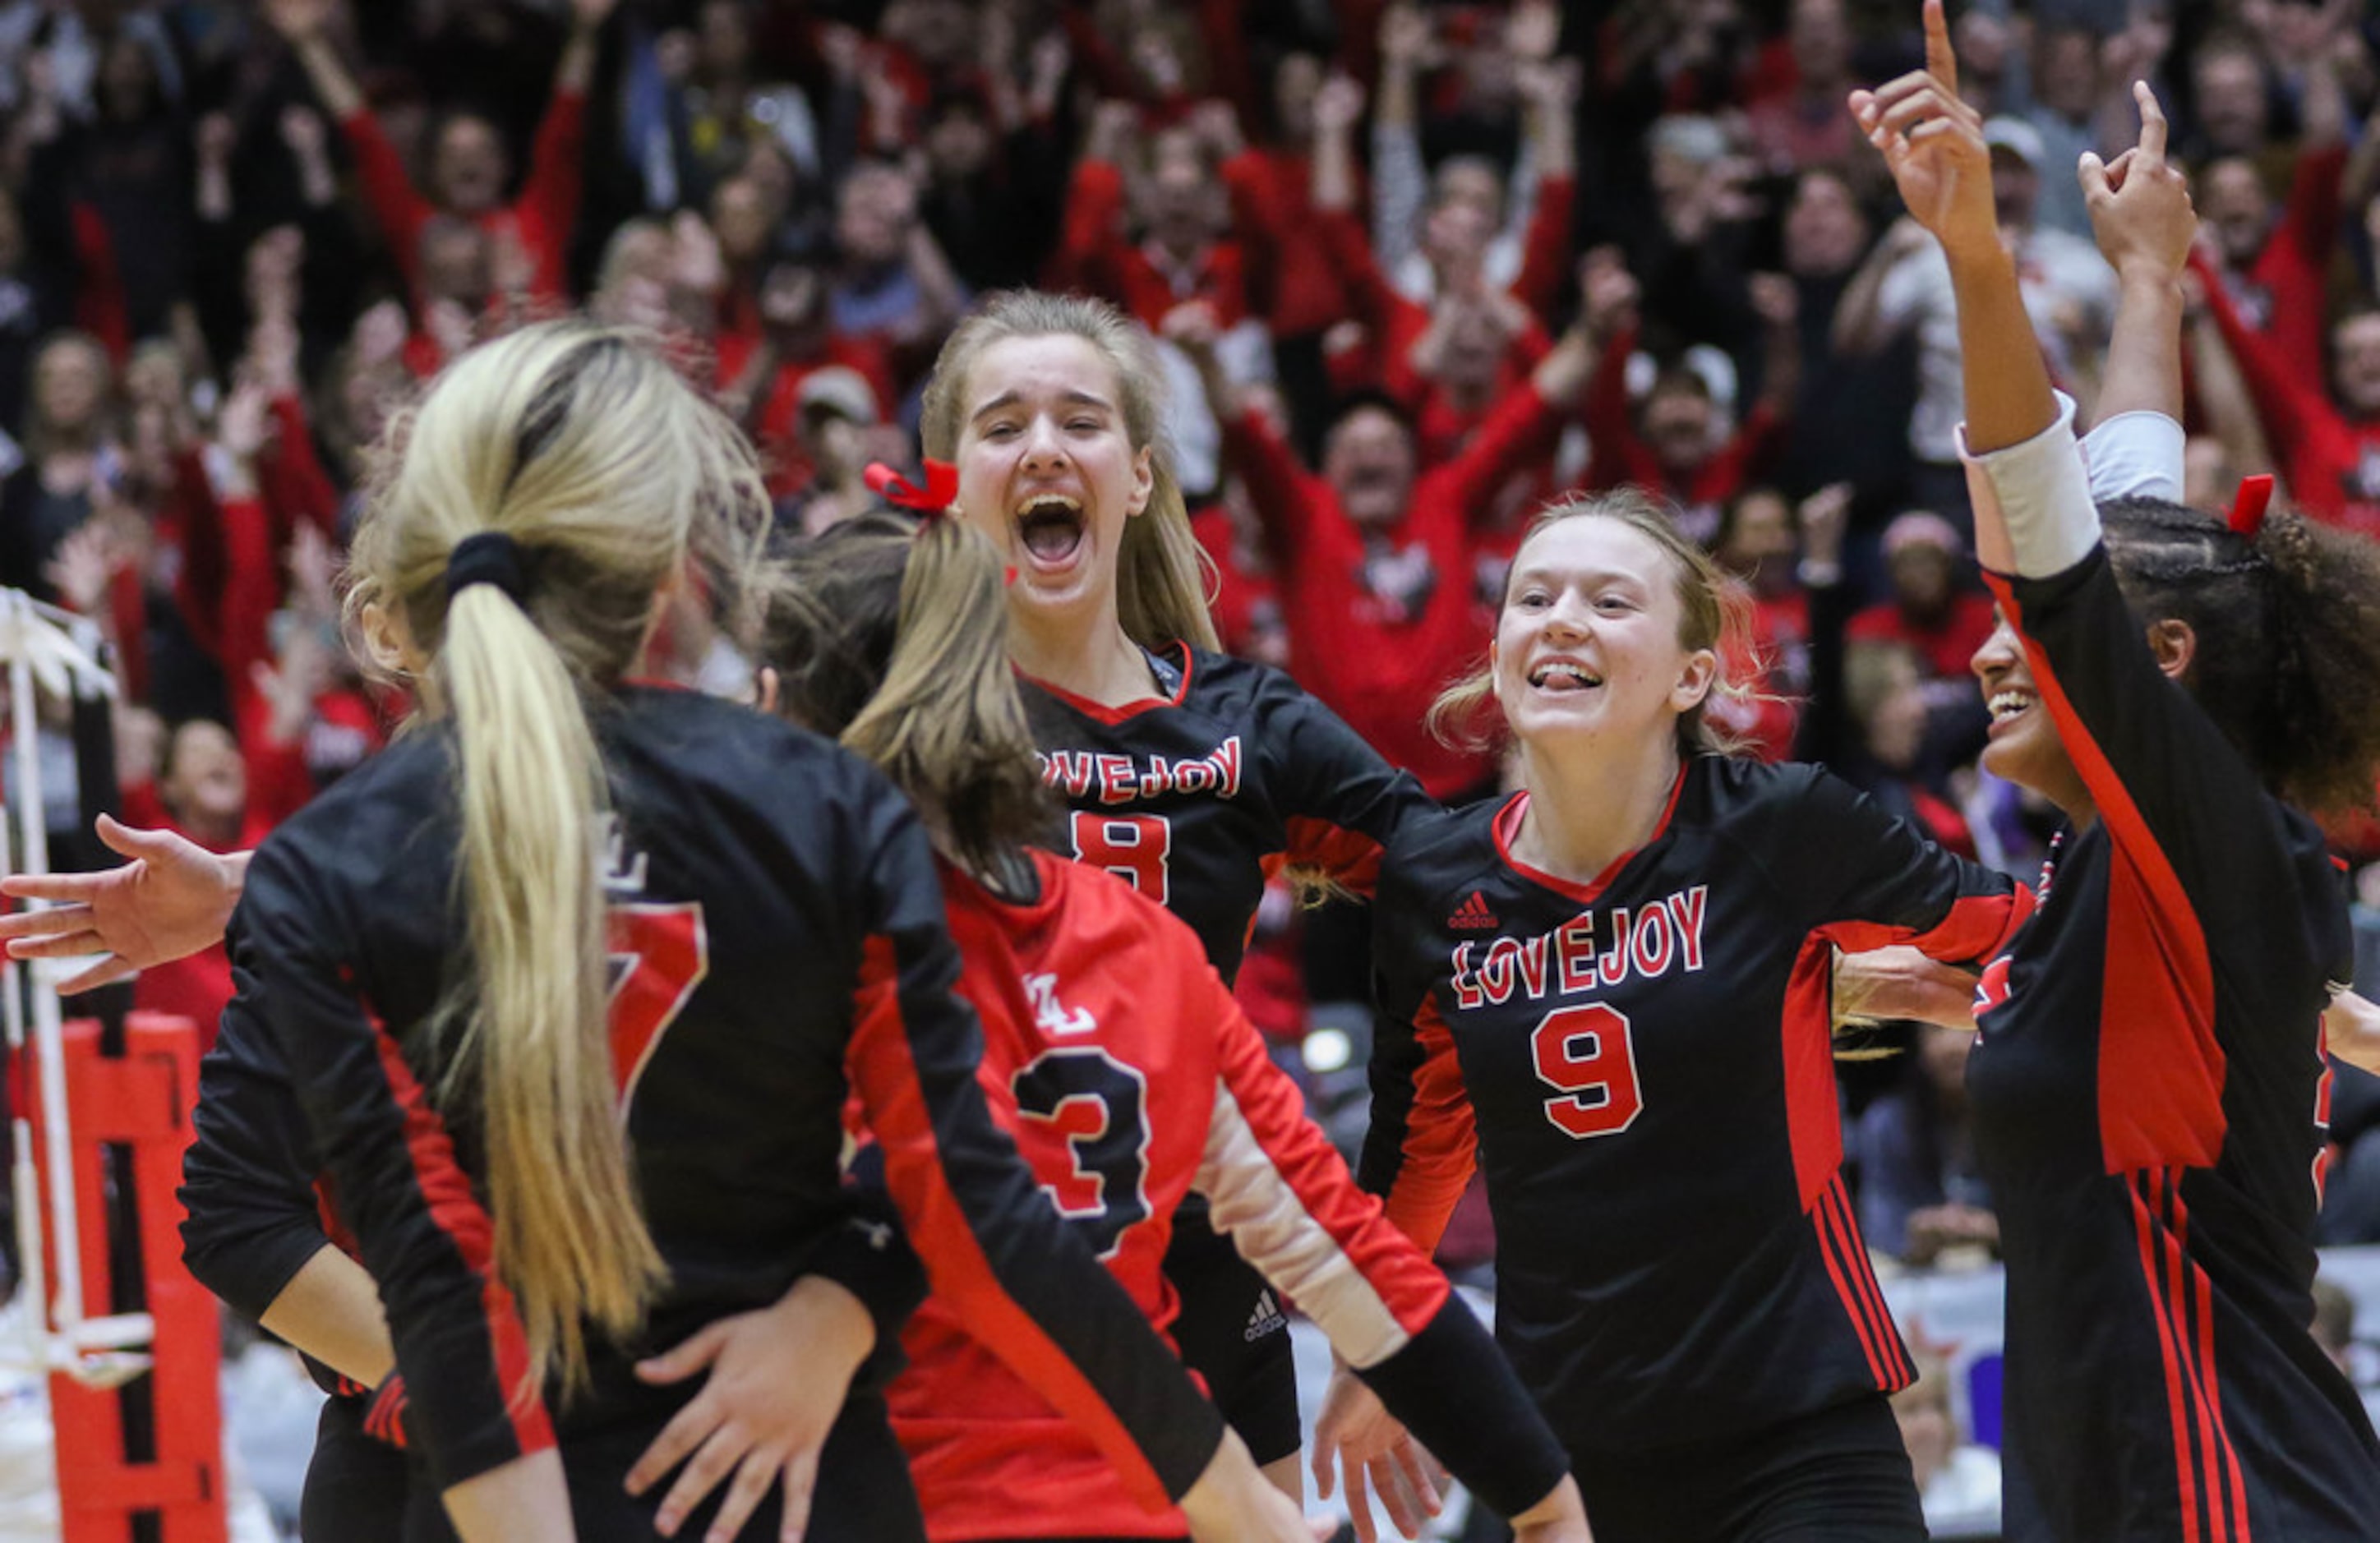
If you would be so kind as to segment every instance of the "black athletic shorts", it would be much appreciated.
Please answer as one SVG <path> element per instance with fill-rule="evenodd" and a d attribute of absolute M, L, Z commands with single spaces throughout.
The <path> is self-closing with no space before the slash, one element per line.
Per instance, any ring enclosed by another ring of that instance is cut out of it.
<path fill-rule="evenodd" d="M 1597 1543 L 1924 1543 L 1927 1537 L 1911 1465 L 1887 1398 L 1875 1394 L 1757 1430 L 1684 1445 L 1640 1452 L 1572 1451 L 1573 1467 Z"/>
<path fill-rule="evenodd" d="M 300 1500 L 299 1535 L 304 1543 L 399 1543 L 403 1534 L 412 1465 L 403 1451 L 365 1435 L 362 1426 L 366 1399 L 334 1395 L 326 1399 L 318 1420 L 317 1442 L 307 1470 Z"/>
<path fill-rule="evenodd" d="M 1211 1399 L 1260 1466 L 1298 1453 L 1302 1443 L 1295 1370 L 1287 1320 L 1272 1288 L 1239 1254 L 1230 1239 L 1214 1232 L 1196 1197 L 1179 1210 L 1164 1269 L 1180 1299 L 1180 1312 L 1172 1330 L 1185 1363 L 1204 1378 Z"/>

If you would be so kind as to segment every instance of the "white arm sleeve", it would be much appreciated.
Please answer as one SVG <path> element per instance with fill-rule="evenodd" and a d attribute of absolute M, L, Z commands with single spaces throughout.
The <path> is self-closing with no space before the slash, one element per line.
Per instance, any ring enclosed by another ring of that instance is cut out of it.
<path fill-rule="evenodd" d="M 1967 450 L 1963 424 L 1957 439 L 1976 505 L 1979 555 L 1988 566 L 1998 566 L 1998 554 L 1989 552 L 1985 527 L 1996 509 L 2010 547 L 2009 565 L 2019 577 L 2046 577 L 2066 571 L 2085 557 L 2100 541 L 2101 530 L 2090 482 L 2073 431 L 2074 402 L 2058 392 L 2057 419 L 2031 439 L 1977 456 Z"/>
<path fill-rule="evenodd" d="M 2180 422 L 2163 413 L 2145 409 L 2118 414 L 2095 425 L 2082 440 L 2091 494 L 2095 503 L 2124 497 L 2142 497 L 2179 503 L 2182 498 L 2185 434 Z"/>

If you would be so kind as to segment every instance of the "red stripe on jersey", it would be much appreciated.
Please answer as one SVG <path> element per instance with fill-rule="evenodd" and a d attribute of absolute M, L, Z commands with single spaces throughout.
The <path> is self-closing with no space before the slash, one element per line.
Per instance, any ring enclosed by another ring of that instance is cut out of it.
<path fill-rule="evenodd" d="M 2179 1169 L 2135 1173 L 2128 1186 L 2144 1279 L 2156 1317 L 2160 1355 L 2165 1367 L 2184 1543 L 2199 1543 L 2203 1516 L 2207 1543 L 2249 1543 L 2250 1536 L 2240 1465 L 2225 1425 L 2214 1360 L 2209 1283 L 2185 1252 L 2187 1219 L 2179 1196 Z"/>
<path fill-rule="evenodd" d="M 1839 1173 L 1828 1188 L 1828 1198 L 1837 1215 L 1854 1286 L 1869 1308 L 1879 1335 L 1890 1380 L 1881 1385 L 1884 1391 L 1897 1391 L 1913 1383 L 1916 1374 L 1874 1270 L 1845 1181 Z"/>
<path fill-rule="evenodd" d="M 1408 1115 L 1396 1181 L 1384 1199 L 1389 1219 L 1428 1254 L 1434 1254 L 1475 1166 L 1476 1124 L 1451 1033 L 1434 1000 L 1425 1000 L 1415 1024 L 1415 1036 L 1427 1057 L 1415 1075 L 1413 1103 Z"/>
<path fill-rule="evenodd" d="M 1820 934 L 1846 953 L 1860 953 L 1900 944 L 1915 947 L 1928 957 L 1944 963 L 1979 965 L 2003 952 L 2034 911 L 2036 900 L 2031 890 L 2020 888 L 2009 893 L 1971 895 L 1956 899 L 1939 921 L 1921 933 L 1884 923 L 1852 920 L 1828 923 Z"/>
<path fill-rule="evenodd" d="M 1840 1177 L 1828 1185 L 1809 1214 L 1817 1232 L 1822 1257 L 1877 1389 L 1888 1392 L 1900 1391 L 1913 1379 L 1897 1331 L 1876 1280 L 1844 1187 Z"/>
<path fill-rule="evenodd" d="M 1986 578 L 2022 641 L 2038 692 L 2054 717 L 2061 740 L 2108 831 L 2112 845 L 2098 1066 L 2101 1138 L 2106 1172 L 2119 1173 L 2174 1165 L 2213 1167 L 2227 1131 L 2221 1099 L 2228 1061 L 2215 1032 L 2214 978 L 2204 929 L 2179 876 L 2104 751 L 2074 709 L 2044 651 L 2023 630 L 2021 609 L 2005 579 Z"/>
<path fill-rule="evenodd" d="M 2240 1465 L 2224 1417 L 2219 1371 L 2214 1347 L 2212 1286 L 2203 1270 L 2186 1252 L 2188 1213 L 2180 1194 L 2181 1170 L 2174 1169 L 2166 1173 L 2163 1185 L 2170 1219 L 2168 1254 L 2171 1264 L 2182 1277 L 2190 1320 L 2195 1327 L 2195 1353 L 2190 1364 L 2206 1421 L 2211 1421 L 2213 1443 L 2222 1490 L 2229 1499 L 2230 1525 L 2226 1534 L 2229 1543 L 2249 1543 L 2249 1525 Z"/>
<path fill-rule="evenodd" d="M 1531 867 L 1514 857 L 1511 844 L 1516 839 L 1531 798 L 1526 790 L 1515 793 L 1495 815 L 1491 828 L 1498 857 L 1509 867 L 1535 883 L 1588 905 L 1595 901 L 1644 846 L 1621 854 L 1590 881 L 1583 885 Z M 1643 845 L 1649 845 L 1665 834 L 1685 785 L 1686 772 L 1682 767 L 1655 828 Z"/>
<path fill-rule="evenodd" d="M 1288 866 L 1319 870 L 1358 897 L 1368 898 L 1376 887 L 1383 849 L 1378 842 L 1367 834 L 1347 829 L 1322 818 L 1300 816 L 1286 820 L 1286 849 L 1281 860 Z M 1268 879 L 1275 869 L 1268 866 Z"/>
<path fill-rule="evenodd" d="M 1817 1235 L 1821 1257 L 1853 1330 L 1873 1379 L 1880 1388 L 1886 1381 L 1885 1366 L 1870 1325 L 1866 1320 L 1858 1294 L 1844 1267 L 1844 1252 L 1835 1233 L 1834 1218 L 1822 1195 L 1819 1204 L 1808 1212 Z"/>
<path fill-rule="evenodd" d="M 1827 935 L 1815 934 L 1805 939 L 1789 979 L 1780 1020 L 1781 1044 L 1789 1143 L 1793 1159 L 1797 1197 L 1803 1211 L 1813 1210 L 1827 1185 L 1839 1175 L 1843 1155 L 1840 1100 L 1833 1059 L 1831 995 L 1834 952 Z"/>
<path fill-rule="evenodd" d="M 1149 696 L 1114 708 L 1080 696 L 1020 670 L 1016 672 L 1019 678 L 1087 717 L 1106 724 L 1120 723 L 1142 712 L 1160 708 L 1181 706 L 1187 699 L 1196 667 L 1193 650 L 1177 644 L 1182 678 L 1171 697 Z"/>
<path fill-rule="evenodd" d="M 2228 1124 L 2221 1102 L 2227 1058 L 2215 1034 L 2212 981 L 2194 987 L 2185 977 L 2204 963 L 2204 942 L 2193 916 L 2185 915 L 2178 949 L 2175 926 L 2162 924 L 2153 880 L 2120 839 L 2113 846 L 2107 883 L 2107 917 L 2098 1061 L 2100 1133 L 2105 1164 L 2110 1172 L 2169 1165 L 2211 1168 L 2218 1161 Z"/>
<path fill-rule="evenodd" d="M 2139 1174 L 2128 1187 L 2143 1279 L 2156 1318 L 2157 1342 L 2164 1371 L 2183 1529 L 2182 1543 L 2200 1543 L 2199 1506 L 2197 1502 L 2190 1414 L 2185 1406 L 2186 1388 L 2180 1363 L 2180 1339 L 2160 1275 L 2156 1227 L 2140 1187 L 2147 1178 Z"/>
<path fill-rule="evenodd" d="M 554 1446 L 552 1428 L 539 1391 L 529 1377 L 530 1357 L 525 1330 L 493 1260 L 493 1222 L 475 1195 L 471 1181 L 455 1160 L 452 1141 L 442 1120 L 377 1015 L 370 1018 L 378 1057 L 392 1098 L 403 1112 L 405 1146 L 431 1221 L 445 1234 L 468 1270 L 481 1281 L 480 1308 L 489 1341 L 491 1363 L 506 1392 L 507 1415 L 519 1450 L 524 1455 Z"/>
<path fill-rule="evenodd" d="M 887 1185 L 903 1215 L 913 1245 L 928 1269 L 933 1291 L 962 1318 L 969 1331 L 1098 1444 L 1134 1499 L 1150 1512 L 1167 1511 L 1172 1503 L 1164 1487 L 1120 1419 L 1086 1376 L 1003 1290 L 974 1233 L 965 1211 L 944 1174 L 932 1117 L 911 1051 L 899 1001 L 897 962 L 890 939 L 871 934 L 863 946 L 846 1070 L 885 1156 Z"/>

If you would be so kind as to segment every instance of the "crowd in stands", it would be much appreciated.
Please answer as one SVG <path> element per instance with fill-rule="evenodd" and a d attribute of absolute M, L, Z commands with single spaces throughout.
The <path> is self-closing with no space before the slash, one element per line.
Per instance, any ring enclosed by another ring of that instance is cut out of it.
<path fill-rule="evenodd" d="M 1645 485 L 1742 579 L 1754 627 L 1730 666 L 1763 690 L 1727 727 L 1759 755 L 1822 759 L 1946 845 L 2029 878 L 2056 817 L 1975 770 L 1985 719 L 1965 662 L 1990 627 L 1952 436 L 1962 408 L 1949 271 L 1843 110 L 1845 91 L 1919 64 L 1916 6 L 1852 0 L 0 0 L 0 580 L 95 622 L 125 681 L 114 739 L 123 808 L 220 850 L 241 846 L 384 742 L 402 706 L 358 676 L 341 638 L 336 574 L 379 438 L 420 383 L 476 339 L 569 308 L 650 330 L 762 445 L 789 538 L 868 508 L 868 462 L 912 466 L 920 374 L 975 296 L 1025 284 L 1103 295 L 1164 340 L 1178 464 L 1211 559 L 1226 647 L 1286 669 L 1441 799 L 1493 791 L 1496 752 L 1432 738 L 1422 711 L 1476 650 L 1529 511 L 1557 488 Z M 1978 0 L 1955 18 L 1966 90 L 1988 114 L 1995 194 L 2043 348 L 2087 419 L 2115 299 L 2071 167 L 2132 142 L 2131 80 L 2148 79 L 2168 106 L 2206 231 L 2188 297 L 2190 502 L 2219 509 L 2256 472 L 2315 516 L 2380 537 L 2380 14 L 2352 0 Z M 1963 1131 L 1957 1036 L 1882 1030 L 1913 1052 L 1850 1074 L 1870 1240 L 1920 1263 L 1993 1240 Z M 1270 905 L 1242 990 L 1267 1027 L 1293 1040 L 1310 1005 L 1361 994 L 1342 929 Z M 2334 1241 L 2380 1240 L 2379 1084 L 2340 1089 Z M 669 666 L 691 683 L 736 689 L 746 672 L 690 601 L 669 619 Z M 221 952 L 142 978 L 140 1002 L 211 1020 L 230 984 Z M 2380 881 L 2366 869 L 2358 923 L 2380 955 Z M 2380 830 L 2338 831 L 2343 851 L 2380 857 Z"/>

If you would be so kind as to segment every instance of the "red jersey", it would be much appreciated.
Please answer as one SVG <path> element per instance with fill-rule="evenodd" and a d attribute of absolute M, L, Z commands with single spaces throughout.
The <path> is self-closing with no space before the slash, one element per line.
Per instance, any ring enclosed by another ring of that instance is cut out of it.
<path fill-rule="evenodd" d="M 1349 212 L 1334 211 L 1318 217 L 1322 251 L 1341 277 L 1370 344 L 1333 372 L 1338 384 L 1351 392 L 1375 383 L 1399 401 L 1414 419 L 1417 467 L 1427 469 L 1452 458 L 1494 409 L 1462 407 L 1411 362 L 1415 347 L 1431 328 L 1432 310 L 1398 290 L 1382 272 L 1361 221 Z M 1522 272 L 1513 284 L 1512 295 L 1528 310 L 1527 321 L 1508 343 L 1495 397 L 1499 401 L 1524 383 L 1554 344 L 1545 322 L 1563 280 L 1573 188 L 1569 178 L 1546 178 L 1538 184 L 1538 204 L 1528 232 Z M 1535 477 L 1530 492 L 1542 497 L 1547 478 Z"/>
<path fill-rule="evenodd" d="M 952 932 L 965 964 L 960 985 L 985 1026 L 979 1079 L 995 1119 L 1008 1127 L 1051 1202 L 1161 1330 L 1178 1306 L 1162 1268 L 1176 1209 L 1194 1186 L 1210 1199 L 1212 1219 L 1251 1261 L 1322 1327 L 1349 1363 L 1376 1376 L 1392 1362 L 1439 1360 L 1444 1348 L 1428 1330 L 1451 1300 L 1446 1281 L 1355 1185 L 1332 1147 L 1305 1116 L 1303 1097 L 1237 1009 L 1190 928 L 1120 879 L 1037 852 L 1038 900 L 1008 904 L 948 865 L 941 867 Z M 919 1308 L 902 1336 L 910 1364 L 887 1398 L 935 1542 L 1052 1536 L 1181 1537 L 1184 1518 L 1138 1506 L 1098 1449 L 978 1342 L 937 1296 Z M 1551 1488 L 1563 1464 L 1555 1453 L 1551 1473 L 1518 1472 L 1539 1459 L 1502 1452 L 1491 1460 L 1524 1505 Z M 1439 1404 L 1463 1403 L 1477 1367 L 1440 1366 Z M 1536 1423 L 1493 1394 L 1461 1418 Z"/>
<path fill-rule="evenodd" d="M 1219 172 L 1230 196 L 1234 231 L 1247 255 L 1250 299 L 1263 310 L 1269 330 L 1277 337 L 1293 337 L 1323 331 L 1347 315 L 1350 304 L 1343 283 L 1330 266 L 1307 261 L 1298 248 L 1318 216 L 1311 199 L 1311 155 L 1302 151 L 1252 147 L 1224 162 Z"/>

